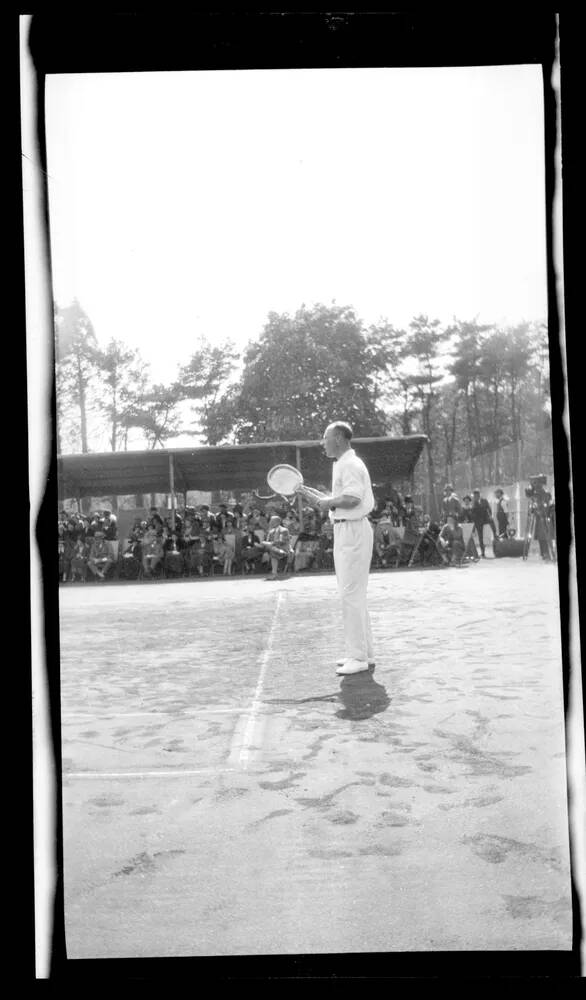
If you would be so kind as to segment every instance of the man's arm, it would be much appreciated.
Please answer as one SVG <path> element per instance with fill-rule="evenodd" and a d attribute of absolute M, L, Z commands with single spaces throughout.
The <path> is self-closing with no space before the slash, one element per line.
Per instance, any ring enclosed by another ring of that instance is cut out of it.
<path fill-rule="evenodd" d="M 319 507 L 321 511 L 326 512 L 330 510 L 347 509 L 351 509 L 359 505 L 361 502 L 360 498 L 347 494 L 343 494 L 336 497 L 325 495 L 319 500 Z"/>

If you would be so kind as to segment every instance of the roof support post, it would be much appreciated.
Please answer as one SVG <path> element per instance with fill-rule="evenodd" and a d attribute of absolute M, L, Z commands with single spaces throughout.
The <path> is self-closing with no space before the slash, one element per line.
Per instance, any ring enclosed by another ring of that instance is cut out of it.
<path fill-rule="evenodd" d="M 174 457 L 172 451 L 169 454 L 169 479 L 171 499 L 171 522 L 172 530 L 175 531 L 175 493 L 174 470 Z"/>
<path fill-rule="evenodd" d="M 302 495 L 303 494 L 299 493 L 297 498 L 298 508 L 298 513 L 300 525 L 302 530 L 303 524 L 303 502 Z M 302 472 L 301 465 L 301 449 L 297 444 L 296 449 L 296 466 L 299 472 Z"/>

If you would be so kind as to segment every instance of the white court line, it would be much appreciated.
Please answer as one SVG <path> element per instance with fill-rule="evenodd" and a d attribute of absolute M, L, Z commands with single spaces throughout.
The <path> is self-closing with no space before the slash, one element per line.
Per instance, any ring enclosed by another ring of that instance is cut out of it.
<path fill-rule="evenodd" d="M 277 597 L 277 601 L 269 633 L 267 644 L 261 658 L 259 675 L 252 703 L 246 718 L 243 738 L 240 739 L 241 726 L 237 726 L 232 742 L 231 750 L 227 763 L 237 763 L 242 768 L 246 768 L 250 759 L 252 746 L 255 746 L 260 735 L 261 725 L 258 719 L 260 709 L 262 704 L 261 697 L 265 678 L 272 650 L 274 638 L 283 592 L 279 591 Z"/>
<path fill-rule="evenodd" d="M 124 772 L 64 772 L 62 776 L 64 780 L 71 778 L 86 778 L 97 779 L 110 778 L 181 777 L 198 775 L 203 774 L 217 774 L 226 773 L 238 770 L 237 768 L 206 768 L 195 770 L 175 770 Z"/>

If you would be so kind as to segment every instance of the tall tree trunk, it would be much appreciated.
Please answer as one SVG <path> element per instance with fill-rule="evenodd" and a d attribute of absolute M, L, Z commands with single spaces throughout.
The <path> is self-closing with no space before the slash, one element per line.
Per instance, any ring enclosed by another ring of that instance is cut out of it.
<path fill-rule="evenodd" d="M 482 482 L 486 482 L 486 472 L 485 459 L 482 447 L 482 439 L 480 418 L 478 394 L 478 386 L 476 382 L 473 385 L 473 405 L 475 420 L 476 444 L 476 448 L 479 458 Z"/>
<path fill-rule="evenodd" d="M 117 405 L 116 390 L 114 386 L 113 390 L 112 407 L 112 416 L 111 439 L 111 448 L 112 452 L 116 452 L 117 434 Z"/>
<path fill-rule="evenodd" d="M 495 397 L 493 412 L 493 426 L 495 449 L 494 463 L 495 465 L 494 473 L 495 483 L 500 479 L 500 439 L 498 422 L 499 416 L 499 407 L 498 384 L 495 379 L 494 387 Z"/>
<path fill-rule="evenodd" d="M 81 446 L 82 454 L 86 454 L 88 450 L 87 425 L 86 407 L 85 386 L 81 366 L 81 362 L 78 356 L 77 361 L 77 371 L 78 393 L 80 413 L 80 424 Z"/>
<path fill-rule="evenodd" d="M 472 486 L 474 486 L 475 474 L 475 463 L 473 454 L 474 450 L 473 443 L 472 422 L 472 418 L 470 406 L 470 400 L 468 386 L 466 386 L 465 394 L 466 408 L 466 420 L 468 444 L 468 457 L 470 465 L 470 477 L 472 481 Z"/>

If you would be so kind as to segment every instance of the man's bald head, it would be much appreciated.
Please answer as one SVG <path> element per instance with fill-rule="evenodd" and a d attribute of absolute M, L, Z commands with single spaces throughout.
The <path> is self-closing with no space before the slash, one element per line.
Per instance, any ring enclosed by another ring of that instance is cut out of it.
<path fill-rule="evenodd" d="M 326 454 L 329 458 L 337 458 L 349 448 L 352 437 L 352 428 L 347 422 L 341 421 L 336 421 L 329 424 L 324 433 L 323 442 Z"/>

